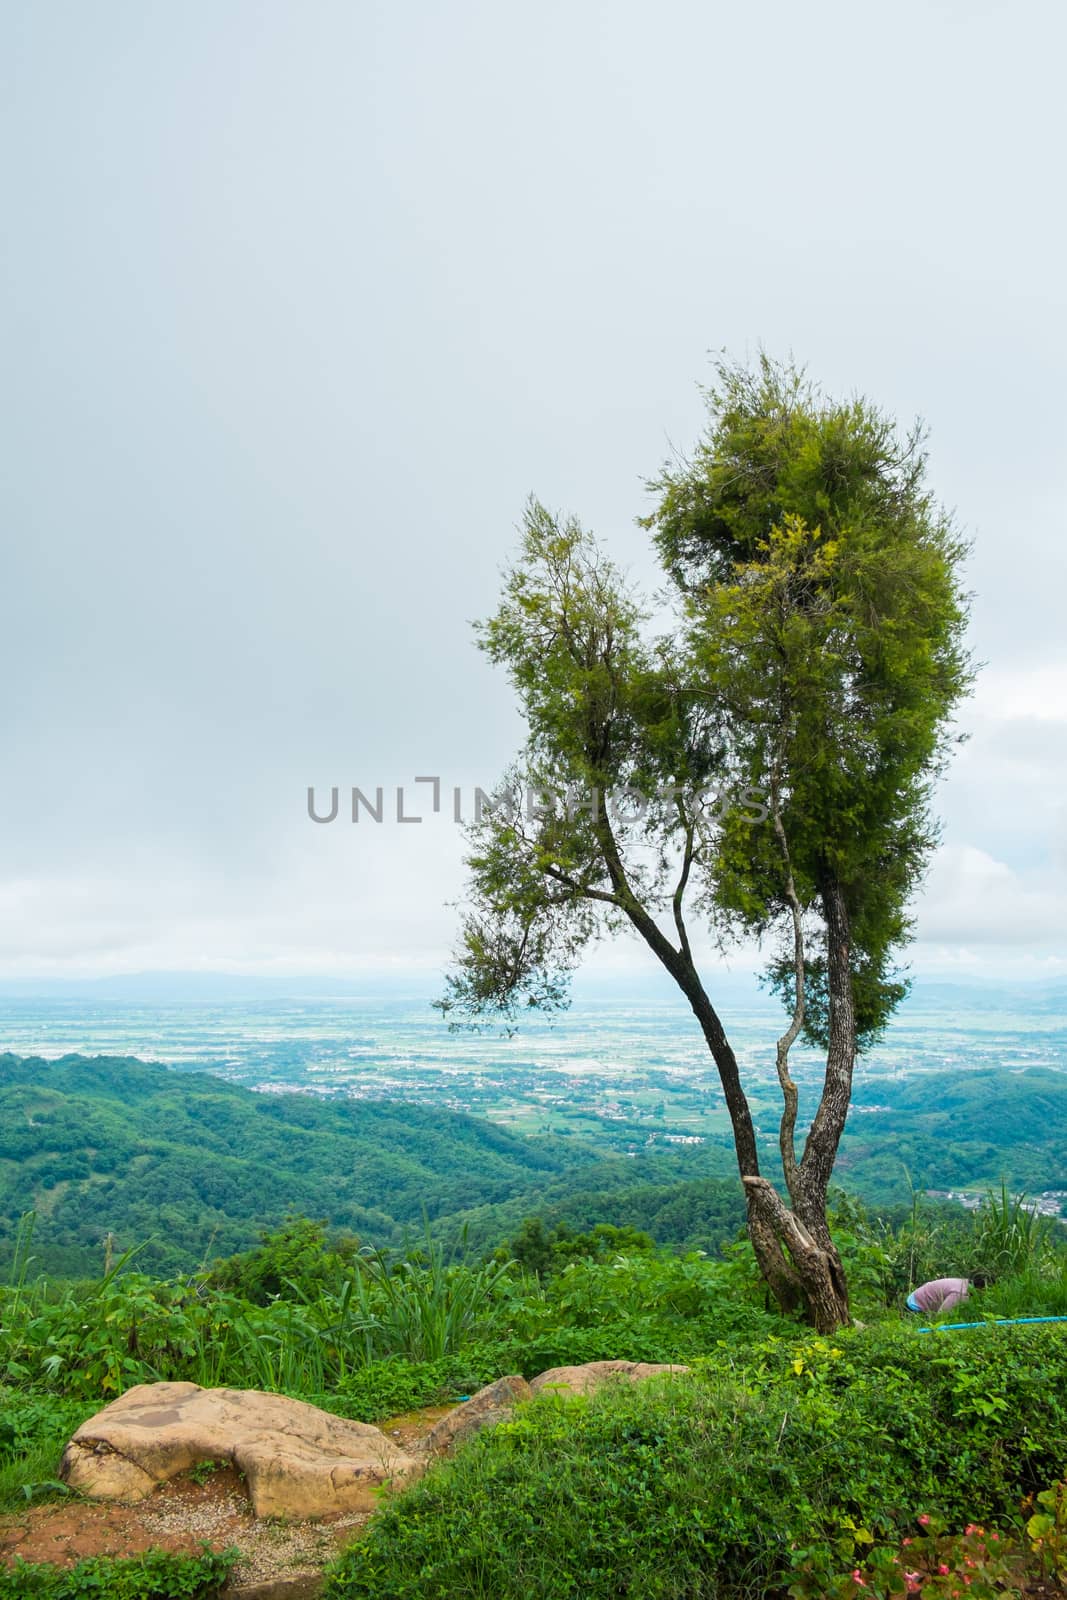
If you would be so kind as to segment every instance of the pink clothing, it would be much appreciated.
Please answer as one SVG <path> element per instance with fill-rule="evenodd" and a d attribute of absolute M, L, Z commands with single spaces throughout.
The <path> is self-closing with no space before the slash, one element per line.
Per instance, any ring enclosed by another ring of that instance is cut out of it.
<path fill-rule="evenodd" d="M 950 1310 L 968 1295 L 970 1284 L 966 1278 L 944 1278 L 928 1282 L 914 1289 L 909 1299 L 913 1300 L 921 1311 L 928 1315 Z"/>

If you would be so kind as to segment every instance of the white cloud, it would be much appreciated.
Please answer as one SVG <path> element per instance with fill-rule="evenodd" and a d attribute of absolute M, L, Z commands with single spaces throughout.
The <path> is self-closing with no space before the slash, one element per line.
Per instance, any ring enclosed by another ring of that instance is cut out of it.
<path fill-rule="evenodd" d="M 953 845 L 938 850 L 918 908 L 918 937 L 924 941 L 963 947 L 1029 945 L 1036 948 L 1064 942 L 1064 902 L 1062 881 L 1026 881 L 1022 875 L 984 850 L 968 845 Z"/>

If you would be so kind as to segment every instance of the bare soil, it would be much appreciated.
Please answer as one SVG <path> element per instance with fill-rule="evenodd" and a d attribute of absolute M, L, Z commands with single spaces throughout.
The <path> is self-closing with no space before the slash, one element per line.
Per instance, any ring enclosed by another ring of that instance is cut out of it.
<path fill-rule="evenodd" d="M 0 1514 L 0 1567 L 10 1567 L 17 1558 L 67 1567 L 92 1556 L 130 1557 L 154 1548 L 173 1553 L 199 1553 L 204 1543 L 217 1551 L 236 1546 L 242 1554 L 231 1576 L 230 1588 L 234 1595 L 263 1593 L 313 1593 L 314 1581 L 338 1550 L 358 1535 L 371 1513 L 354 1513 L 312 1522 L 283 1522 L 255 1517 L 242 1476 L 229 1465 L 184 1474 L 159 1487 L 149 1498 L 135 1505 L 72 1498 Z M 382 1423 L 383 1430 L 405 1447 L 418 1443 L 451 1406 L 422 1408 Z"/>

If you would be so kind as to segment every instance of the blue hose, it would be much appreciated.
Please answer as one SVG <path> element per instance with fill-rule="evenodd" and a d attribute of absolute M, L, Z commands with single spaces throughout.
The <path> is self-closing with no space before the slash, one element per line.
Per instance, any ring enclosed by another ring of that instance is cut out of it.
<path fill-rule="evenodd" d="M 918 1328 L 918 1333 L 943 1332 L 981 1327 L 1047 1323 L 1067 1322 L 1067 1316 L 1042 1316 L 1005 1319 L 1000 1318 L 979 1322 L 943 1324 Z"/>

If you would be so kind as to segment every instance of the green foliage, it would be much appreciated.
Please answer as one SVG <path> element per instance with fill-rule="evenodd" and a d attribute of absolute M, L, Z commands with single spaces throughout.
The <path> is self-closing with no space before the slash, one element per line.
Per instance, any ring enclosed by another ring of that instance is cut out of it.
<path fill-rule="evenodd" d="M 454 1257 L 427 1233 L 421 1243 L 391 1256 L 362 1250 L 338 1286 L 308 1294 L 292 1283 L 285 1294 L 261 1307 L 201 1280 L 155 1280 L 126 1268 L 93 1285 L 51 1287 L 42 1279 L 28 1291 L 0 1290 L 0 1372 L 8 1381 L 85 1399 L 110 1397 L 135 1383 L 174 1379 L 283 1392 L 324 1394 L 350 1392 L 364 1369 L 400 1359 L 422 1370 L 475 1351 L 494 1352 L 495 1371 L 531 1371 L 565 1361 L 624 1356 L 662 1361 L 697 1353 L 711 1339 L 772 1329 L 776 1321 L 761 1309 L 752 1273 L 735 1257 L 730 1263 L 649 1254 L 644 1240 L 637 1254 L 568 1259 L 544 1285 L 508 1260 L 481 1262 Z"/>
<path fill-rule="evenodd" d="M 60 1398 L 48 1393 L 30 1393 L 0 1385 L 0 1509 L 17 1508 L 28 1500 L 49 1497 L 66 1491 L 55 1483 L 55 1475 L 63 1448 L 73 1432 L 97 1407 L 86 1402 Z"/>
<path fill-rule="evenodd" d="M 94 1595 L 112 1600 L 214 1600 L 239 1556 L 237 1549 L 215 1553 L 205 1546 L 202 1556 L 178 1556 L 155 1550 L 133 1558 L 92 1558 L 65 1570 L 50 1564 L 25 1563 L 17 1558 L 13 1567 L 0 1573 L 0 1600 L 86 1600 Z"/>
<path fill-rule="evenodd" d="M 453 1402 L 461 1395 L 467 1396 L 501 1375 L 498 1346 L 470 1344 L 456 1356 L 432 1362 L 415 1362 L 399 1356 L 372 1362 L 345 1377 L 328 1396 L 313 1396 L 315 1403 L 357 1420 L 376 1422 L 422 1407 Z"/>
<path fill-rule="evenodd" d="M 1002 1184 L 999 1196 L 990 1190 L 976 1217 L 974 1255 L 976 1266 L 989 1277 L 1015 1276 L 1041 1265 L 1042 1259 L 1050 1252 L 1052 1223 L 1036 1213 L 1024 1195 L 1009 1196 L 1006 1184 Z"/>
<path fill-rule="evenodd" d="M 509 1256 L 524 1270 L 542 1279 L 559 1271 L 570 1261 L 580 1259 L 604 1260 L 617 1254 L 650 1253 L 656 1248 L 650 1234 L 632 1227 L 598 1223 L 587 1233 L 577 1233 L 565 1222 L 561 1222 L 549 1233 L 540 1217 L 526 1218 L 514 1240 L 494 1253 L 495 1260 L 506 1260 Z"/>
<path fill-rule="evenodd" d="M 547 1184 L 536 1198 L 536 1217 L 547 1235 L 561 1226 L 585 1235 L 602 1225 L 645 1232 L 657 1243 L 689 1253 L 699 1250 L 717 1256 L 735 1240 L 745 1221 L 745 1200 L 736 1177 L 692 1177 L 693 1169 L 706 1169 L 720 1154 L 724 1165 L 737 1166 L 731 1151 L 704 1146 L 697 1151 L 662 1153 L 648 1150 L 635 1159 L 619 1158 L 592 1162 Z M 505 1248 L 519 1260 L 515 1245 L 524 1226 L 533 1219 L 529 1196 L 462 1214 L 472 1249 L 490 1251 L 502 1237 L 510 1240 Z M 459 1219 L 445 1219 L 434 1228 L 443 1237 L 460 1236 Z"/>
<path fill-rule="evenodd" d="M 212 1272 L 212 1281 L 259 1306 L 289 1290 L 305 1298 L 324 1289 L 336 1287 L 350 1267 L 360 1243 L 354 1235 L 344 1234 L 331 1244 L 328 1238 L 327 1223 L 290 1213 L 279 1229 L 263 1230 L 258 1248 L 216 1262 Z"/>
<path fill-rule="evenodd" d="M 453 1353 L 479 1328 L 490 1330 L 502 1315 L 499 1294 L 512 1265 L 510 1260 L 473 1265 L 450 1261 L 444 1247 L 432 1237 L 427 1226 L 419 1249 L 392 1262 L 379 1252 L 358 1256 L 359 1270 L 353 1280 L 361 1330 L 373 1336 L 380 1351 L 402 1355 L 412 1361 L 435 1362 Z"/>
<path fill-rule="evenodd" d="M 966 608 L 958 574 L 965 548 L 923 485 L 925 462 L 918 430 L 900 440 L 893 421 L 862 398 L 840 403 L 827 398 L 797 368 L 762 357 L 755 370 L 720 362 L 705 435 L 687 463 L 669 467 L 655 486 L 660 502 L 648 522 L 674 582 L 689 601 L 696 661 L 705 694 L 720 707 L 729 726 L 736 782 L 777 791 L 799 899 L 813 919 L 831 881 L 844 894 L 851 934 L 852 987 L 859 1045 L 876 1038 L 905 990 L 892 965 L 909 932 L 907 904 L 937 835 L 929 813 L 930 785 L 952 748 L 948 717 L 971 680 L 962 641 Z M 717 865 L 716 900 L 723 925 L 763 936 L 780 923 L 785 910 L 780 842 L 770 831 L 743 827 L 736 816 L 724 827 Z M 816 1046 L 829 1044 L 826 930 L 815 922 L 808 933 L 805 1033 Z M 768 969 L 769 981 L 793 1011 L 792 937 Z"/>
<path fill-rule="evenodd" d="M 967 1320 L 961 1315 L 977 1300 L 982 1314 L 1007 1318 L 1034 1316 L 1067 1316 L 1067 1256 L 1061 1253 L 1057 1259 L 1039 1268 L 1031 1268 L 1020 1274 L 999 1280 L 982 1291 L 980 1296 L 962 1304 L 957 1310 L 961 1320 Z"/>
<path fill-rule="evenodd" d="M 1044 1570 L 1049 1576 L 1060 1579 L 1067 1578 L 1067 1481 L 1060 1480 L 1049 1488 L 1038 1492 L 1033 1498 L 1034 1509 L 1026 1524 L 1026 1531 L 1034 1551 L 1039 1556 Z"/>
<path fill-rule="evenodd" d="M 601 1391 L 586 1399 L 543 1396 L 392 1499 L 330 1575 L 326 1594 L 351 1600 L 445 1600 L 459 1594 L 491 1600 L 656 1599 L 765 1593 L 793 1580 L 806 1559 L 831 1574 L 845 1551 L 869 1565 L 871 1548 L 897 1548 L 918 1516 L 932 1513 L 961 1534 L 965 1523 L 1013 1517 L 1021 1494 L 1048 1483 L 1060 1458 L 1067 1417 L 1067 1332 L 1051 1329 L 985 1329 L 940 1340 L 900 1327 L 841 1334 L 830 1340 L 775 1340 L 723 1348 L 695 1376 Z"/>
<path fill-rule="evenodd" d="M 868 1314 L 878 1308 L 900 1306 L 913 1287 L 931 1279 L 965 1274 L 978 1268 L 974 1215 L 957 1206 L 933 1205 L 914 1193 L 910 1208 L 904 1213 L 871 1216 L 862 1202 L 840 1190 L 833 1196 L 830 1219 L 834 1237 L 846 1268 L 856 1304 Z"/>

